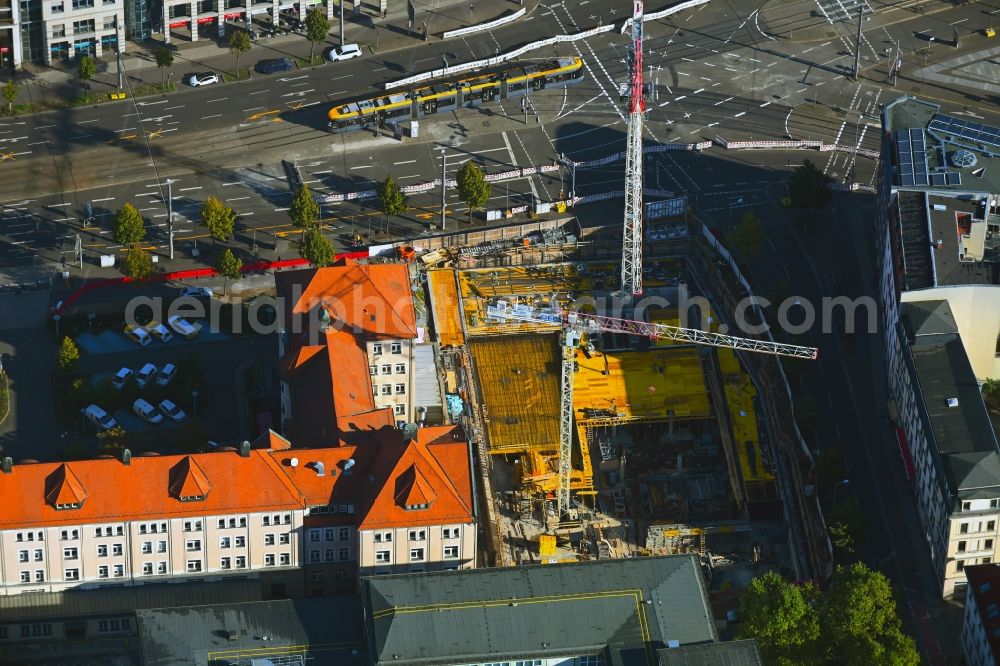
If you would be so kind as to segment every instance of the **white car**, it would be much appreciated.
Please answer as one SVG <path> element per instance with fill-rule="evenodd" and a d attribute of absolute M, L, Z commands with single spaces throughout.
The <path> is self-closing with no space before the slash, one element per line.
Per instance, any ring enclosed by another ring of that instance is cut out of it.
<path fill-rule="evenodd" d="M 150 380 L 157 372 L 157 368 L 154 364 L 146 363 L 138 372 L 136 375 L 136 382 L 140 388 L 144 388 Z"/>
<path fill-rule="evenodd" d="M 214 295 L 211 289 L 205 287 L 191 286 L 183 288 L 180 294 L 181 297 L 210 298 Z"/>
<path fill-rule="evenodd" d="M 347 44 L 330 48 L 324 53 L 327 60 L 332 62 L 346 60 L 362 56 L 362 52 L 358 44 Z"/>
<path fill-rule="evenodd" d="M 150 403 L 142 399 L 137 399 L 133 405 L 133 411 L 141 418 L 149 423 L 157 425 L 163 422 L 163 415 L 158 412 Z"/>
<path fill-rule="evenodd" d="M 168 363 L 162 367 L 156 377 L 156 384 L 159 386 L 167 386 L 174 378 L 177 372 L 177 368 L 174 364 Z"/>
<path fill-rule="evenodd" d="M 205 86 L 218 83 L 221 80 L 217 74 L 210 72 L 201 72 L 199 73 L 192 73 L 185 75 L 184 80 L 185 83 L 193 87 Z"/>
<path fill-rule="evenodd" d="M 158 404 L 159 410 L 171 420 L 178 423 L 183 421 L 187 418 L 185 412 L 172 402 L 169 400 L 165 399 Z"/>
<path fill-rule="evenodd" d="M 152 339 L 146 330 L 139 326 L 131 327 L 127 324 L 122 328 L 126 336 L 141 346 L 146 346 L 151 343 Z"/>
<path fill-rule="evenodd" d="M 146 325 L 147 330 L 152 337 L 156 338 L 165 343 L 173 339 L 173 335 L 167 327 L 157 321 L 153 320 Z"/>
<path fill-rule="evenodd" d="M 185 319 L 175 315 L 168 318 L 168 323 L 171 329 L 176 333 L 189 340 L 197 336 L 201 327 L 193 325 Z"/>
<path fill-rule="evenodd" d="M 128 367 L 123 367 L 114 376 L 111 381 L 113 387 L 118 390 L 122 390 L 127 383 L 129 379 L 133 376 L 133 372 Z"/>
<path fill-rule="evenodd" d="M 93 404 L 82 410 L 85 417 L 99 430 L 107 430 L 116 427 L 117 423 L 114 418 L 97 405 Z"/>

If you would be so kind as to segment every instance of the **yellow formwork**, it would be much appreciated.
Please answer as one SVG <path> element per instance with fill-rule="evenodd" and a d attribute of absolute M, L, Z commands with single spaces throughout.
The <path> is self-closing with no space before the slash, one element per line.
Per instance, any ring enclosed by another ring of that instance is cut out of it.
<path fill-rule="evenodd" d="M 757 417 L 754 402 L 756 391 L 732 349 L 720 348 L 717 351 L 721 371 L 724 379 L 723 387 L 733 424 L 733 439 L 744 482 L 750 484 L 771 483 L 775 482 L 775 475 L 765 466 L 761 453 L 761 445 L 757 425 Z"/>
<path fill-rule="evenodd" d="M 461 313 L 459 305 L 459 298 L 455 271 L 451 269 L 433 269 L 428 271 L 428 283 L 431 295 L 434 321 L 439 340 L 442 346 L 459 346 L 464 344 L 464 336 L 461 325 Z"/>

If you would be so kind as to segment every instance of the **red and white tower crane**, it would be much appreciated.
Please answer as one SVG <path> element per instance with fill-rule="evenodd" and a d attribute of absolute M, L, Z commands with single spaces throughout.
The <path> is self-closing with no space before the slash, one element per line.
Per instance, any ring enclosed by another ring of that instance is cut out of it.
<path fill-rule="evenodd" d="M 643 26 L 643 0 L 633 0 L 632 32 L 629 65 L 627 140 L 625 175 L 625 210 L 624 215 L 621 282 L 622 298 L 625 303 L 630 303 L 633 297 L 642 293 L 642 263 L 643 163 L 642 130 L 643 116 L 646 107 L 644 98 L 642 44 Z"/>

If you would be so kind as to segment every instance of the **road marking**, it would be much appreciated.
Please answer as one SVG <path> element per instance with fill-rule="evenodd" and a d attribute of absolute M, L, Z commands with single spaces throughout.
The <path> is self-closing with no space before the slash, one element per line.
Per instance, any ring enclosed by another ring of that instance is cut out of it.
<path fill-rule="evenodd" d="M 78 218 L 72 217 L 68 217 L 66 218 L 54 219 L 51 221 L 56 222 L 63 222 L 76 220 Z"/>
<path fill-rule="evenodd" d="M 760 108 L 766 107 L 772 103 L 770 100 L 759 105 Z"/>
<path fill-rule="evenodd" d="M 339 90 L 341 91 L 337 91 L 330 93 L 328 93 L 328 96 L 334 96 L 349 92 L 349 90 Z"/>
<path fill-rule="evenodd" d="M 168 100 L 159 100 L 161 101 L 149 102 L 138 102 L 137 105 L 140 106 L 147 106 L 163 104 L 168 102 Z"/>
<path fill-rule="evenodd" d="M 262 94 L 266 92 L 269 92 L 269 89 L 265 89 L 263 90 L 262 90 L 251 92 L 248 94 L 251 95 Z"/>
<path fill-rule="evenodd" d="M 221 117 L 222 114 L 212 114 L 214 115 L 205 116 L 200 119 L 208 119 L 217 117 Z"/>
<path fill-rule="evenodd" d="M 25 145 L 30 146 L 36 145 L 45 144 L 49 142 L 48 140 L 44 140 L 42 141 L 29 143 Z"/>
<path fill-rule="evenodd" d="M 142 208 L 138 209 L 139 212 L 143 212 L 153 210 L 159 210 L 159 207 L 150 207 L 146 208 Z"/>
<path fill-rule="evenodd" d="M 243 181 L 235 181 L 237 182 L 223 183 L 223 187 L 224 186 L 240 185 L 244 184 Z"/>
<path fill-rule="evenodd" d="M 72 205 L 68 202 L 64 202 L 62 203 L 58 203 L 48 204 L 49 207 L 62 207 Z"/>
<path fill-rule="evenodd" d="M 209 100 L 205 103 L 213 103 L 227 100 L 229 98 L 219 98 L 217 99 Z"/>
<path fill-rule="evenodd" d="M 79 135 L 71 138 L 74 140 L 82 139 L 85 138 L 89 138 L 93 136 L 92 134 L 85 134 L 83 135 Z"/>
<path fill-rule="evenodd" d="M 232 201 L 236 201 L 248 199 L 251 198 L 248 196 L 241 196 L 243 197 L 226 198 L 226 202 Z"/>
<path fill-rule="evenodd" d="M 282 94 L 282 97 L 286 97 L 299 95 L 303 95 L 310 92 L 314 92 L 316 89 L 306 89 L 306 90 L 290 92 L 291 93 Z"/>
<path fill-rule="evenodd" d="M 255 215 L 255 212 L 252 211 L 250 212 L 237 213 L 238 217 L 239 216 L 245 217 Z"/>
<path fill-rule="evenodd" d="M 203 186 L 191 186 L 193 187 L 181 188 L 178 191 L 182 192 L 187 191 L 199 190 L 203 189 Z"/>
<path fill-rule="evenodd" d="M 91 119 L 89 120 L 79 121 L 79 124 L 85 124 L 97 122 L 100 119 Z"/>
<path fill-rule="evenodd" d="M 289 87 L 297 87 L 303 85 L 309 85 L 310 82 L 306 81 L 305 82 L 299 83 L 294 84 Z"/>
<path fill-rule="evenodd" d="M 336 77 L 331 78 L 330 80 L 332 81 L 341 80 L 339 79 L 349 78 L 353 76 L 353 74 L 347 74 L 349 75 L 344 75 Z"/>
<path fill-rule="evenodd" d="M 692 94 L 698 94 L 706 90 L 704 89 L 706 88 L 699 88 L 699 89 L 693 92 Z"/>
<path fill-rule="evenodd" d="M 36 129 L 45 129 L 55 127 L 54 123 L 53 125 L 49 125 L 37 126 Z"/>
<path fill-rule="evenodd" d="M 98 202 L 110 201 L 115 200 L 115 197 L 107 197 L 103 198 L 93 199 L 91 201 L 95 203 Z"/>
<path fill-rule="evenodd" d="M 951 25 L 956 25 L 960 23 L 964 22 L 968 20 L 968 18 L 963 18 L 950 23 L 948 24 Z"/>
<path fill-rule="evenodd" d="M 350 170 L 356 170 L 360 169 L 373 168 L 374 165 L 363 165 L 359 166 L 351 167 Z"/>
<path fill-rule="evenodd" d="M 302 76 L 290 77 L 282 77 L 277 80 L 283 82 L 289 82 L 299 80 L 306 78 L 309 75 L 300 75 Z"/>
<path fill-rule="evenodd" d="M 711 127 L 715 126 L 719 124 L 719 122 L 714 122 L 710 124 L 705 127 Z"/>
<path fill-rule="evenodd" d="M 737 118 L 742 116 L 746 114 L 746 112 L 745 111 L 734 115 L 734 118 Z"/>
<path fill-rule="evenodd" d="M 267 107 L 261 106 L 257 106 L 259 107 L 253 107 L 246 109 L 241 110 L 244 112 L 248 112 L 266 108 Z"/>
<path fill-rule="evenodd" d="M 165 110 L 171 110 L 176 109 L 183 108 L 186 106 L 182 104 L 183 105 L 178 105 L 170 107 L 165 107 L 164 111 Z"/>
<path fill-rule="evenodd" d="M 415 175 L 411 175 L 399 176 L 399 179 L 403 179 L 420 177 L 421 174 L 413 174 Z"/>
<path fill-rule="evenodd" d="M 289 208 L 276 208 L 275 207 L 274 212 L 285 212 L 289 210 Z"/>
<path fill-rule="evenodd" d="M 415 158 L 414 160 L 400 161 L 392 163 L 395 165 L 409 164 L 414 163 L 416 162 Z"/>

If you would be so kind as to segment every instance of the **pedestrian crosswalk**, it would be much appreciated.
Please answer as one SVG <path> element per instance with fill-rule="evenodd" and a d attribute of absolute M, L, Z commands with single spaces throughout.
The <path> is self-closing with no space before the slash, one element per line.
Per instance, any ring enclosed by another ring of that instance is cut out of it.
<path fill-rule="evenodd" d="M 863 7 L 865 13 L 868 14 L 872 12 L 871 6 L 864 0 L 816 0 L 818 6 L 821 13 L 832 23 L 850 20 L 856 20 L 859 7 Z"/>

